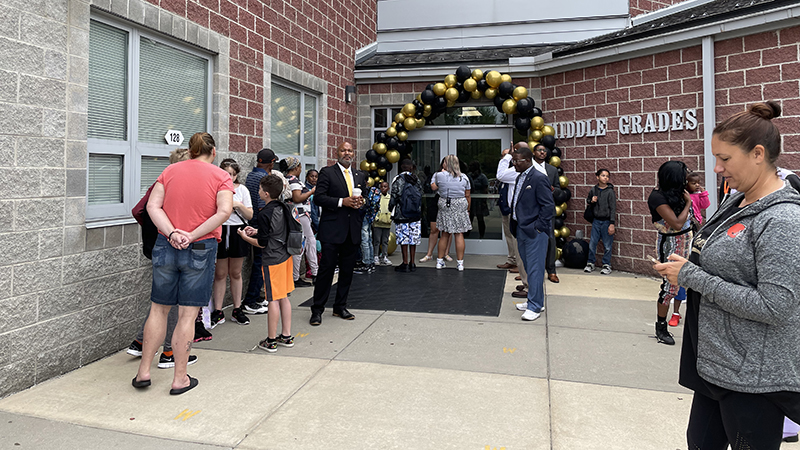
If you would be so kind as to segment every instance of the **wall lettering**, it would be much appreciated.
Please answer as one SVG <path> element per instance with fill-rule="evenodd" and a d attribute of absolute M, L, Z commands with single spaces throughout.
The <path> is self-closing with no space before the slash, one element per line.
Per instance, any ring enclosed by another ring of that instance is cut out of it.
<path fill-rule="evenodd" d="M 669 131 L 694 130 L 698 127 L 697 113 L 695 108 L 668 112 L 650 113 L 639 115 L 627 115 L 619 117 L 617 124 L 617 129 L 620 134 L 626 135 L 630 134 L 661 133 Z M 587 120 L 563 122 L 555 123 L 556 138 L 562 139 L 606 136 L 608 129 L 607 117 Z"/>

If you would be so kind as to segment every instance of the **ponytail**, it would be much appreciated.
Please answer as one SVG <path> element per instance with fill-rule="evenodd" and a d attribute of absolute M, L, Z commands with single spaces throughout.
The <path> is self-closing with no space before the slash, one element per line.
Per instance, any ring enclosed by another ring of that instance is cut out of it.
<path fill-rule="evenodd" d="M 195 159 L 199 157 L 212 155 L 213 150 L 216 146 L 213 137 L 209 134 L 205 132 L 197 132 L 189 139 L 189 151 L 192 159 Z"/>

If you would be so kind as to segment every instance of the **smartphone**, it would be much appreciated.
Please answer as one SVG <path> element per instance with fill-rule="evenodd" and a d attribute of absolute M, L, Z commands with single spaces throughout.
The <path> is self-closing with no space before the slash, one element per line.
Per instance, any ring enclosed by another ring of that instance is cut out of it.
<path fill-rule="evenodd" d="M 662 263 L 655 258 L 649 255 L 646 257 L 654 264 L 659 264 Z"/>

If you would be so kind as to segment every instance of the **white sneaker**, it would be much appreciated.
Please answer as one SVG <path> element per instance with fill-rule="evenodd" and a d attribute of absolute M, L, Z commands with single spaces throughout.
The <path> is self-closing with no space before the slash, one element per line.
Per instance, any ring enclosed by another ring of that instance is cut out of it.
<path fill-rule="evenodd" d="M 524 303 L 519 303 L 515 304 L 516 309 L 519 311 L 527 311 L 527 302 L 522 302 Z"/>
<path fill-rule="evenodd" d="M 381 263 L 379 256 L 375 256 L 373 262 L 375 266 L 379 266 Z"/>
<path fill-rule="evenodd" d="M 606 264 L 604 264 L 600 273 L 604 275 L 607 275 L 612 273 L 612 269 L 610 265 Z"/>
<path fill-rule="evenodd" d="M 461 272 L 465 271 L 464 270 L 464 266 L 463 262 L 459 262 L 458 264 L 457 262 L 457 270 Z"/>
<path fill-rule="evenodd" d="M 595 265 L 592 263 L 588 263 L 584 269 L 584 272 L 587 273 L 591 273 L 595 269 Z"/>
<path fill-rule="evenodd" d="M 442 269 L 446 267 L 444 261 L 437 261 L 436 268 L 437 269 Z"/>
<path fill-rule="evenodd" d="M 393 265 L 391 261 L 389 260 L 387 256 L 384 256 L 382 261 L 381 264 L 381 265 L 386 266 L 391 266 Z"/>
<path fill-rule="evenodd" d="M 520 318 L 524 321 L 534 321 L 538 319 L 541 315 L 540 313 L 535 312 L 531 310 L 526 310 Z"/>

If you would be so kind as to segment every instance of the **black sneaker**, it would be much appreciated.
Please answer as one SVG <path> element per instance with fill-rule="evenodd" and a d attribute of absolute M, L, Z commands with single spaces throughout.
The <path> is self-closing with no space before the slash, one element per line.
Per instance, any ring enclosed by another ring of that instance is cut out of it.
<path fill-rule="evenodd" d="M 247 304 L 243 305 L 242 309 L 244 313 L 252 315 L 266 314 L 269 308 L 259 303 L 254 303 L 252 304 Z"/>
<path fill-rule="evenodd" d="M 128 349 L 127 350 L 127 354 L 128 354 L 135 357 L 141 357 L 142 355 L 142 343 L 141 343 L 136 340 L 134 340 L 130 345 Z"/>
<path fill-rule="evenodd" d="M 290 336 L 286 336 L 280 335 L 276 338 L 278 344 L 285 347 L 289 347 L 290 348 L 294 346 L 294 337 Z"/>
<path fill-rule="evenodd" d="M 212 340 L 212 335 L 204 326 L 202 322 L 196 322 L 195 331 L 194 342 L 196 342 Z"/>
<path fill-rule="evenodd" d="M 225 317 L 223 311 L 219 310 L 215 310 L 210 314 L 211 328 L 213 330 L 216 326 L 225 322 Z"/>
<path fill-rule="evenodd" d="M 356 274 L 363 274 L 368 272 L 368 268 L 361 263 L 358 263 L 354 268 L 353 273 Z"/>
<path fill-rule="evenodd" d="M 394 268 L 395 271 L 398 272 L 410 272 L 409 267 L 409 265 L 405 263 L 402 263 Z"/>
<path fill-rule="evenodd" d="M 663 343 L 667 345 L 674 345 L 675 343 L 673 336 L 668 330 L 666 321 L 662 322 L 656 322 L 655 327 L 655 331 L 656 337 L 658 342 Z"/>
<path fill-rule="evenodd" d="M 313 284 L 304 280 L 303 278 L 299 278 L 296 280 L 294 280 L 294 284 L 296 288 L 301 287 L 309 287 L 313 286 Z"/>
<path fill-rule="evenodd" d="M 244 313 L 241 308 L 233 308 L 231 315 L 231 320 L 235 323 L 242 325 L 249 325 L 250 321 L 248 317 Z"/>
<path fill-rule="evenodd" d="M 277 351 L 278 341 L 277 339 L 270 339 L 268 338 L 263 340 L 258 343 L 258 347 L 268 352 L 273 353 Z"/>
<path fill-rule="evenodd" d="M 163 353 L 161 353 L 157 368 L 164 369 L 172 368 L 175 366 L 175 362 L 174 355 L 168 357 Z M 188 361 L 188 365 L 191 365 L 197 362 L 197 356 L 193 355 L 189 355 Z"/>

